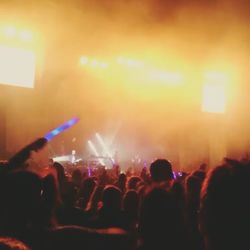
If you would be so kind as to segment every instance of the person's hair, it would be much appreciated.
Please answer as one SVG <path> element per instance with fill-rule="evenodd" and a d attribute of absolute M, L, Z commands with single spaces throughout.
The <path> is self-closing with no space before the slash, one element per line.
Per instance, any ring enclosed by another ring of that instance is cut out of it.
<path fill-rule="evenodd" d="M 172 166 L 170 162 L 165 159 L 158 159 L 152 163 L 150 167 L 150 172 L 152 180 L 157 182 L 170 180 L 174 178 L 173 177 Z"/>
<path fill-rule="evenodd" d="M 136 191 L 132 190 L 128 190 L 130 191 L 127 191 L 123 198 L 123 206 L 124 212 L 128 215 L 129 219 L 133 219 L 133 220 L 137 219 L 138 214 L 139 202 L 139 197 Z"/>
<path fill-rule="evenodd" d="M 171 192 L 164 189 L 158 188 L 154 188 L 146 194 L 141 206 L 140 217 L 139 230 L 142 240 L 145 249 L 181 249 L 180 244 L 185 244 L 184 220 L 182 222 L 182 217 L 178 208 L 178 205 L 174 196 Z"/>
<path fill-rule="evenodd" d="M 29 247 L 27 246 L 22 242 L 16 239 L 7 237 L 0 237 L 0 249 L 3 250 L 29 250 Z"/>
<path fill-rule="evenodd" d="M 56 225 L 55 213 L 57 208 L 61 201 L 60 202 L 58 187 L 55 177 L 52 175 L 48 175 L 42 179 L 43 189 L 43 193 L 42 198 L 43 204 L 42 209 L 43 207 L 43 217 L 42 221 L 44 222 L 44 225 L 46 225 L 46 222 L 48 227 L 52 227 Z"/>
<path fill-rule="evenodd" d="M 193 171 L 191 175 L 197 177 L 201 179 L 201 181 L 205 181 L 204 180 L 206 176 L 206 172 L 201 170 L 195 170 L 197 171 Z"/>
<path fill-rule="evenodd" d="M 202 179 L 194 175 L 190 175 L 186 178 L 185 183 L 185 190 L 188 197 L 190 196 L 196 199 L 198 198 L 199 199 L 202 182 Z"/>
<path fill-rule="evenodd" d="M 207 246 L 213 250 L 218 249 L 222 250 L 227 249 L 250 249 L 250 244 L 248 236 L 249 235 L 250 219 L 249 213 L 250 209 L 250 164 L 246 165 L 231 161 L 230 164 L 223 165 L 216 168 L 209 174 L 204 183 L 201 194 L 200 219 L 200 224 L 202 233 L 205 238 Z"/>
<path fill-rule="evenodd" d="M 118 181 L 122 182 L 126 182 L 126 174 L 122 173 L 120 175 L 119 173 L 118 180 Z"/>
<path fill-rule="evenodd" d="M 1 204 L 0 209 L 1 225 L 3 230 L 6 231 L 10 230 L 11 231 L 18 228 L 21 230 L 26 229 L 27 225 L 34 228 L 39 226 L 43 223 L 42 218 L 43 197 L 42 199 L 43 191 L 43 186 L 41 178 L 37 175 L 33 173 L 29 172 L 22 171 L 20 172 L 15 172 L 6 174 L 1 180 L 0 189 L 0 198 Z"/>
<path fill-rule="evenodd" d="M 113 210 L 111 209 L 119 209 L 121 208 L 122 194 L 119 188 L 116 187 L 112 185 L 109 185 L 104 188 L 102 196 L 103 207 Z"/>
<path fill-rule="evenodd" d="M 81 183 L 82 179 L 82 173 L 80 169 L 75 169 L 72 174 L 72 180 L 78 187 Z"/>
<path fill-rule="evenodd" d="M 131 189 L 136 190 L 137 186 L 138 183 L 142 181 L 143 180 L 139 177 L 137 176 L 133 176 L 129 178 L 127 186 L 128 190 Z"/>
<path fill-rule="evenodd" d="M 73 182 L 69 181 L 66 181 L 63 186 L 61 190 L 61 196 L 63 204 L 68 207 L 72 207 L 75 206 L 76 200 L 77 202 L 78 191 Z"/>

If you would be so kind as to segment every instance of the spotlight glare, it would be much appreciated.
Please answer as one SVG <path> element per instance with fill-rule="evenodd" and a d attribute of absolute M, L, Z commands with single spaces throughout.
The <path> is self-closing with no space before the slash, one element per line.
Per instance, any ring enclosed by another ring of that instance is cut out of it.
<path fill-rule="evenodd" d="M 35 77 L 36 61 L 36 56 L 34 51 L 32 50 L 15 47 L 9 47 L 4 45 L 0 45 L 0 84 L 4 84 L 23 87 L 33 88 L 34 84 Z"/>
<path fill-rule="evenodd" d="M 93 61 L 92 59 L 91 65 L 94 69 L 95 68 L 98 66 L 98 61 L 94 59 Z"/>
<path fill-rule="evenodd" d="M 88 63 L 88 57 L 84 56 L 81 56 L 80 59 L 80 64 L 83 65 L 87 65 Z"/>
<path fill-rule="evenodd" d="M 100 134 L 98 133 L 95 134 L 98 141 L 102 147 L 105 153 L 106 155 L 107 153 L 107 156 L 111 158 L 112 162 L 114 162 L 114 160 L 110 152 L 104 142 Z"/>
<path fill-rule="evenodd" d="M 7 38 L 11 38 L 15 37 L 17 32 L 15 27 L 9 26 L 7 26 L 3 28 L 3 32 L 4 34 Z"/>
<path fill-rule="evenodd" d="M 202 110 L 203 112 L 216 113 L 224 113 L 225 111 L 225 104 L 226 100 L 225 91 L 225 86 L 222 84 L 205 84 L 203 88 L 203 97 Z"/>
<path fill-rule="evenodd" d="M 205 75 L 205 82 L 203 87 L 203 91 L 202 96 L 203 94 L 202 110 L 203 112 L 216 113 L 223 113 L 225 112 L 226 100 L 226 82 L 227 78 L 224 74 L 216 72 L 210 72 L 206 74 Z"/>
<path fill-rule="evenodd" d="M 107 68 L 108 67 L 108 63 L 102 62 L 101 64 L 100 62 L 100 67 L 103 68 Z"/>
<path fill-rule="evenodd" d="M 181 82 L 182 78 L 181 74 L 179 73 L 172 72 L 168 72 L 162 71 L 154 70 L 149 73 L 149 78 L 152 80 L 161 81 L 165 82 L 172 83 L 176 84 Z"/>
<path fill-rule="evenodd" d="M 88 144 L 90 148 L 94 154 L 97 158 L 100 157 L 100 156 L 97 151 L 95 146 L 90 139 L 89 141 L 88 139 Z M 101 165 L 105 165 L 102 159 L 98 158 L 100 159 L 98 159 Z"/>
<path fill-rule="evenodd" d="M 20 34 L 20 39 L 23 41 L 29 42 L 32 41 L 33 36 L 31 32 L 29 31 L 21 31 Z"/>
<path fill-rule="evenodd" d="M 119 64 L 123 64 L 125 61 L 123 57 L 118 57 L 117 60 L 118 65 Z"/>

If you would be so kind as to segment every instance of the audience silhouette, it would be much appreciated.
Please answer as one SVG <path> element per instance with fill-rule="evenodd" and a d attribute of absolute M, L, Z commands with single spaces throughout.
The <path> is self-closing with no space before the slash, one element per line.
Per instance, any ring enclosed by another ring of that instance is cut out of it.
<path fill-rule="evenodd" d="M 158 159 L 153 162 L 148 169 L 144 166 L 140 169 L 130 168 L 127 174 L 119 173 L 120 169 L 107 170 L 103 166 L 91 171 L 91 176 L 87 177 L 88 169 L 79 166 L 71 170 L 57 162 L 51 162 L 50 166 L 42 171 L 39 166 L 36 170 L 26 167 L 33 150 L 38 152 L 47 144 L 46 140 L 39 139 L 20 151 L 7 162 L 1 163 L 0 182 L 0 249 L 46 250 L 59 249 L 117 249 L 132 250 L 136 249 L 147 250 L 181 250 L 185 249 L 196 250 L 219 250 L 250 249 L 250 244 L 248 239 L 250 223 L 250 201 L 249 197 L 250 183 L 250 162 L 245 158 L 241 161 L 225 158 L 224 165 L 212 168 L 207 174 L 207 165 L 203 164 L 191 173 L 174 173 L 170 162 L 165 159 Z"/>

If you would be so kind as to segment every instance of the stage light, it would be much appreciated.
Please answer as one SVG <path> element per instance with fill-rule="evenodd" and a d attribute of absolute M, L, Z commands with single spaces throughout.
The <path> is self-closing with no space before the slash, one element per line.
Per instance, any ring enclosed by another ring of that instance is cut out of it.
<path fill-rule="evenodd" d="M 141 61 L 140 61 L 132 59 L 122 57 L 118 57 L 117 59 L 117 63 L 120 64 L 124 65 L 128 67 L 141 67 L 145 64 Z"/>
<path fill-rule="evenodd" d="M 98 65 L 98 61 L 94 59 L 93 59 L 91 63 L 91 67 L 96 68 Z"/>
<path fill-rule="evenodd" d="M 125 61 L 126 60 L 122 57 L 118 57 L 117 60 L 118 65 L 119 64 L 123 64 Z"/>
<path fill-rule="evenodd" d="M 3 32 L 4 34 L 7 38 L 11 38 L 15 37 L 17 32 L 15 27 L 9 26 L 7 26 L 3 28 Z"/>
<path fill-rule="evenodd" d="M 213 72 L 205 75 L 205 83 L 204 83 L 202 96 L 203 96 L 202 106 L 202 110 L 203 112 L 216 113 L 223 113 L 225 112 L 226 102 L 226 80 L 227 80 L 226 76 L 220 73 L 213 73 Z"/>
<path fill-rule="evenodd" d="M 101 165 L 105 165 L 102 159 L 101 159 L 98 157 L 100 157 L 99 153 L 98 153 L 96 148 L 94 144 L 93 144 L 91 140 L 88 140 L 88 144 L 90 148 L 96 157 L 99 158 L 98 160 L 99 160 L 99 161 Z"/>
<path fill-rule="evenodd" d="M 104 141 L 99 133 L 97 133 L 95 134 L 97 139 L 101 146 L 102 146 L 103 150 L 108 157 L 111 158 L 112 162 L 114 162 L 114 160 L 112 156 L 105 143 L 104 142 Z"/>
<path fill-rule="evenodd" d="M 135 63 L 133 60 L 128 59 L 126 62 L 126 65 L 130 67 L 133 67 Z"/>
<path fill-rule="evenodd" d="M 80 59 L 80 64 L 83 65 L 87 65 L 89 60 L 88 61 L 88 57 L 84 56 L 81 56 Z"/>
<path fill-rule="evenodd" d="M 100 62 L 100 67 L 103 68 L 107 68 L 109 66 L 108 63 L 102 62 L 101 64 Z"/>
<path fill-rule="evenodd" d="M 55 162 L 70 162 L 71 160 L 71 156 L 69 155 L 64 155 L 66 156 L 62 156 L 54 157 L 53 160 Z"/>
<path fill-rule="evenodd" d="M 141 67 L 145 64 L 143 62 L 130 59 L 127 59 L 126 63 L 128 67 Z"/>
<path fill-rule="evenodd" d="M 226 75 L 220 72 L 208 72 L 206 73 L 205 74 L 205 81 L 213 82 L 224 83 L 226 83 L 224 82 L 228 80 L 227 79 Z"/>
<path fill-rule="evenodd" d="M 225 93 L 225 88 L 223 85 L 213 84 L 205 84 L 203 87 L 203 97 L 202 110 L 203 112 L 218 113 L 224 113 L 225 111 L 225 98 L 226 100 Z"/>
<path fill-rule="evenodd" d="M 32 32 L 28 31 L 21 31 L 20 34 L 20 39 L 23 41 L 29 42 L 32 41 L 33 37 Z"/>
<path fill-rule="evenodd" d="M 36 59 L 35 54 L 32 50 L 27 49 L 17 48 L 0 45 L 0 83 L 3 84 L 18 86 L 31 88 L 34 86 L 35 72 Z"/>
<path fill-rule="evenodd" d="M 175 84 L 180 83 L 182 79 L 182 75 L 180 73 L 172 72 L 168 72 L 156 70 L 151 70 L 153 71 L 149 72 L 149 79 L 155 81 L 168 82 L 166 83 Z"/>

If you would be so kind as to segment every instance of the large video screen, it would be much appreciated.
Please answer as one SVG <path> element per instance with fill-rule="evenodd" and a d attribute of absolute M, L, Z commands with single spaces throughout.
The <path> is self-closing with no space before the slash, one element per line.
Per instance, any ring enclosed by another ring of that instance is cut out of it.
<path fill-rule="evenodd" d="M 35 71 L 35 55 L 33 51 L 28 49 L 9 47 L 4 45 L 0 45 L 0 84 L 32 88 L 34 87 Z"/>

